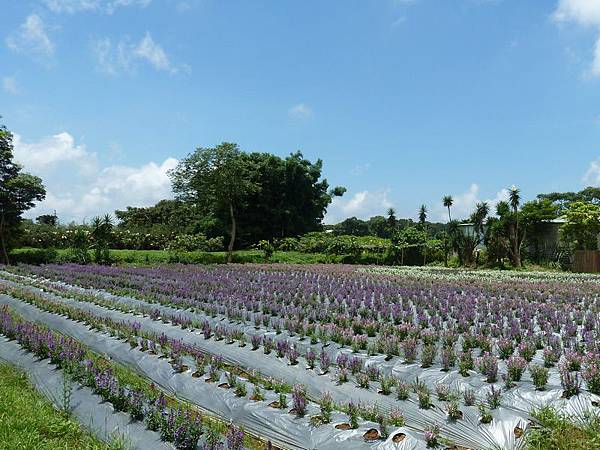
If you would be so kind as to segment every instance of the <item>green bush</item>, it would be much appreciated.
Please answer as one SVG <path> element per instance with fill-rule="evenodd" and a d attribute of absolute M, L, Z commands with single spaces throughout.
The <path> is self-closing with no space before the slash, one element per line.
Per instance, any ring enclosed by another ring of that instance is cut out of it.
<path fill-rule="evenodd" d="M 13 263 L 17 263 L 37 265 L 53 263 L 59 261 L 59 254 L 57 250 L 52 248 L 46 249 L 29 248 L 27 249 L 21 249 L 13 250 L 10 255 L 10 261 Z"/>
<path fill-rule="evenodd" d="M 286 238 L 276 239 L 274 242 L 274 246 L 276 250 L 283 251 L 299 251 L 299 239 L 291 237 Z"/>
<path fill-rule="evenodd" d="M 220 251 L 223 249 L 223 237 L 215 238 L 208 238 L 202 234 L 197 234 L 193 235 L 189 234 L 183 234 L 175 237 L 168 245 L 166 249 L 170 251 L 184 251 L 188 252 L 195 251 L 201 251 L 205 252 Z"/>

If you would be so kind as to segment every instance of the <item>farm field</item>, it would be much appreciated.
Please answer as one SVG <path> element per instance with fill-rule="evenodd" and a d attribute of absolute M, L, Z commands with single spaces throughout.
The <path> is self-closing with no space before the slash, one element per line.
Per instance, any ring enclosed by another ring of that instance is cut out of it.
<path fill-rule="evenodd" d="M 57 265 L 8 267 L 0 272 L 0 356 L 4 359 L 29 357 L 29 371 L 52 365 L 138 425 L 118 427 L 132 447 L 147 448 L 149 442 L 185 449 L 281 448 L 286 449 L 398 449 L 451 448 L 460 449 L 567 448 L 599 448 L 598 421 L 600 394 L 600 276 L 557 273 L 474 271 L 422 268 L 387 268 L 332 265 L 252 265 L 127 267 Z M 556 424 L 563 426 L 562 442 L 555 432 Z"/>

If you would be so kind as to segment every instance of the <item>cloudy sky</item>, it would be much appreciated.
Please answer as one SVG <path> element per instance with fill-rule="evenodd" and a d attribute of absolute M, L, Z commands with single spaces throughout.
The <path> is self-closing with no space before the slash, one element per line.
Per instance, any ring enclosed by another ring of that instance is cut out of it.
<path fill-rule="evenodd" d="M 167 171 L 194 148 L 232 140 L 248 151 L 267 151 L 283 156 L 300 149 L 309 159 L 322 158 L 330 184 L 347 186 L 348 193 L 329 207 L 327 222 L 350 216 L 368 217 L 395 206 L 400 216 L 415 216 L 420 203 L 428 204 L 432 220 L 446 217 L 440 199 L 445 193 L 455 196 L 455 218 L 465 217 L 477 201 L 502 199 L 511 185 L 520 186 L 526 199 L 546 191 L 577 190 L 588 185 L 600 185 L 600 0 L 341 0 L 337 1 L 97 0 L 1 0 L 0 31 L 0 118 L 15 134 L 15 156 L 28 170 L 43 177 L 49 194 L 32 215 L 56 210 L 63 221 L 84 219 L 130 205 L 145 206 L 171 195 Z"/>

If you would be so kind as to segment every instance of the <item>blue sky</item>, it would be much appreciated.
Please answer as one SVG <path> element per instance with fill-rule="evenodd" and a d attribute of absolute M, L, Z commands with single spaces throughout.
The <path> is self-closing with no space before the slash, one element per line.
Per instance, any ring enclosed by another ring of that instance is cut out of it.
<path fill-rule="evenodd" d="M 394 206 L 401 216 L 415 216 L 420 203 L 428 205 L 431 219 L 444 219 L 441 196 L 452 193 L 456 200 L 456 217 L 465 216 L 478 200 L 496 201 L 514 183 L 528 199 L 540 192 L 581 189 L 587 185 L 600 185 L 600 0 L 410 0 L 350 1 L 82 0 L 3 0 L 0 21 L 0 116 L 15 135 L 16 156 L 28 170 L 45 178 L 49 196 L 32 214 L 55 210 L 63 220 L 81 219 L 129 205 L 148 205 L 171 194 L 166 171 L 197 146 L 211 146 L 223 141 L 237 142 L 243 150 L 271 152 L 282 156 L 299 149 L 310 159 L 323 158 L 329 183 L 348 187 L 348 193 L 329 208 L 327 222 L 350 216 L 368 217 Z"/>

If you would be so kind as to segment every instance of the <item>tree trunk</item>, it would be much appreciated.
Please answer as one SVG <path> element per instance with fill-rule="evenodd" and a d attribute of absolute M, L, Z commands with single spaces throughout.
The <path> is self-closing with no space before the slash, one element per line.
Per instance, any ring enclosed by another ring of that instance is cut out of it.
<path fill-rule="evenodd" d="M 515 212 L 515 218 L 516 222 L 515 227 L 515 233 L 513 247 L 514 245 L 514 261 L 515 267 L 521 267 L 521 256 L 519 239 L 518 212 Z"/>
<path fill-rule="evenodd" d="M 453 221 L 452 220 L 451 217 L 450 208 L 449 206 L 448 209 L 449 222 Z"/>
<path fill-rule="evenodd" d="M 402 248 L 401 251 L 401 266 L 404 266 L 404 248 Z"/>
<path fill-rule="evenodd" d="M 0 217 L 0 243 L 2 248 L 2 252 L 4 263 L 9 266 L 9 260 L 6 243 L 5 236 L 5 216 L 3 213 Z"/>
<path fill-rule="evenodd" d="M 232 261 L 233 252 L 234 244 L 236 236 L 236 221 L 234 212 L 233 205 L 234 204 L 230 203 L 230 208 L 231 230 L 231 234 L 230 241 L 228 246 L 228 250 L 227 263 L 231 263 Z"/>

